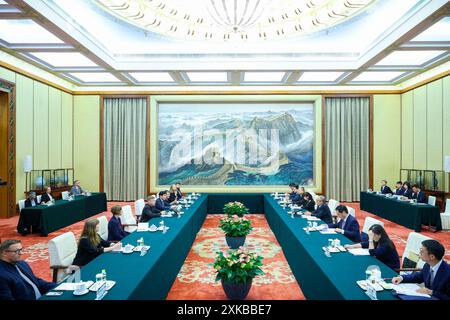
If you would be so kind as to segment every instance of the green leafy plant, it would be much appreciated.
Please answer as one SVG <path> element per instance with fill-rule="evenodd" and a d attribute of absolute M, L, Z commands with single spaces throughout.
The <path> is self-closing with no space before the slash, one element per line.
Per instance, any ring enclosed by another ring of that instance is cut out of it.
<path fill-rule="evenodd" d="M 240 217 L 244 216 L 244 214 L 248 214 L 249 210 L 245 206 L 245 205 L 240 202 L 234 201 L 236 202 L 230 202 L 226 204 L 225 205 L 223 210 L 226 215 L 231 216 L 236 215 Z"/>
<path fill-rule="evenodd" d="M 227 237 L 243 237 L 249 234 L 252 229 L 251 222 L 250 220 L 244 217 L 238 217 L 237 215 L 233 215 L 233 216 L 222 219 L 220 221 L 219 227 L 222 229 Z"/>
<path fill-rule="evenodd" d="M 223 252 L 218 252 L 214 264 L 214 268 L 217 273 L 216 277 L 216 281 L 223 281 L 229 283 L 248 283 L 255 277 L 264 273 L 260 267 L 263 265 L 262 261 L 262 257 L 250 252 L 242 247 L 237 250 L 231 250 Z"/>

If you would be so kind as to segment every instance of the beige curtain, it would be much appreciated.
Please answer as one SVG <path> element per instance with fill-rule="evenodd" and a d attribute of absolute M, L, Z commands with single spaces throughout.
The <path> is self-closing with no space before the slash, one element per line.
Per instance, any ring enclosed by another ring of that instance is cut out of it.
<path fill-rule="evenodd" d="M 334 199 L 340 201 L 359 201 L 360 195 L 360 191 L 369 188 L 369 145 L 370 115 L 369 98 L 365 97 L 357 97 L 335 98 L 331 97 L 325 99 L 325 107 L 326 121 L 325 125 L 326 137 L 326 196 L 330 199 Z"/>
<path fill-rule="evenodd" d="M 107 194 L 108 200 L 112 200 L 129 201 L 143 198 L 146 194 L 146 125 L 147 103 L 145 98 L 104 98 L 104 189 Z"/>

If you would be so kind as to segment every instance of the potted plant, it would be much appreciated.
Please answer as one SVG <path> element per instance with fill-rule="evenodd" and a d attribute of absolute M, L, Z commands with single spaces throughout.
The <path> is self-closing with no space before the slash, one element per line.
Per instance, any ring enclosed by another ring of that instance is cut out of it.
<path fill-rule="evenodd" d="M 222 219 L 220 221 L 219 227 L 224 231 L 227 244 L 231 249 L 235 249 L 239 247 L 244 245 L 246 239 L 246 235 L 248 235 L 252 229 L 251 222 L 250 220 L 243 217 L 238 217 L 237 215 L 233 215 L 233 216 Z"/>
<path fill-rule="evenodd" d="M 227 297 L 232 300 L 241 300 L 246 298 L 251 287 L 253 278 L 256 276 L 264 273 L 260 267 L 262 266 L 262 257 L 254 253 L 251 253 L 242 247 L 237 250 L 230 250 L 226 252 L 218 252 L 214 264 L 214 268 L 217 273 L 216 277 L 216 281 L 221 281 L 223 289 Z"/>
<path fill-rule="evenodd" d="M 236 202 L 230 202 L 226 204 L 225 205 L 223 210 L 225 214 L 226 214 L 229 216 L 236 215 L 240 217 L 244 216 L 244 214 L 248 214 L 249 210 L 245 206 L 245 205 L 240 202 L 234 201 Z"/>

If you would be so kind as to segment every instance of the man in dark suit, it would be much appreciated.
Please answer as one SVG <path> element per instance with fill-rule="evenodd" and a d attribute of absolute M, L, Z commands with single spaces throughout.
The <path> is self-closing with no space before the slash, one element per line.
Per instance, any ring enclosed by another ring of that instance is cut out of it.
<path fill-rule="evenodd" d="M 323 196 L 319 196 L 315 199 L 317 199 L 317 209 L 311 212 L 305 212 L 306 215 L 309 215 L 314 216 L 320 219 L 326 223 L 329 224 L 333 223 L 332 219 L 332 215 L 330 210 L 328 206 L 325 202 L 325 197 Z"/>
<path fill-rule="evenodd" d="M 425 194 L 423 193 L 418 185 L 413 185 L 412 189 L 413 193 L 412 194 L 411 199 L 416 199 L 416 202 L 419 203 L 427 203 Z"/>
<path fill-rule="evenodd" d="M 440 300 L 450 300 L 450 267 L 443 259 L 445 253 L 445 249 L 443 245 L 437 241 L 430 239 L 422 242 L 422 246 L 420 250 L 420 256 L 422 260 L 426 262 L 422 270 L 408 275 L 399 276 L 392 279 L 392 283 L 397 284 L 402 283 L 424 283 L 425 287 L 417 290 L 417 292 L 427 294 Z"/>
<path fill-rule="evenodd" d="M 33 191 L 29 193 L 28 197 L 25 202 L 24 206 L 25 208 L 32 207 L 36 206 L 40 204 L 37 199 L 36 195 L 37 194 Z"/>
<path fill-rule="evenodd" d="M 382 180 L 381 183 L 381 188 L 380 190 L 382 194 L 391 194 L 393 193 L 390 187 L 388 185 L 387 187 L 387 182 L 386 180 Z"/>
<path fill-rule="evenodd" d="M 46 191 L 41 197 L 41 204 L 44 204 L 52 201 L 53 199 L 52 195 L 51 194 L 51 187 L 48 186 L 46 189 Z"/>
<path fill-rule="evenodd" d="M 161 211 L 169 211 L 175 207 L 173 205 L 172 207 L 168 201 L 167 201 L 170 195 L 170 192 L 166 190 L 164 191 L 160 191 L 158 195 L 160 195 L 159 196 L 158 200 L 157 198 L 155 204 L 156 208 L 160 210 Z"/>
<path fill-rule="evenodd" d="M 153 218 L 160 217 L 162 211 L 157 208 L 156 207 L 156 197 L 153 195 L 148 197 L 147 202 L 143 209 L 142 214 L 140 218 L 140 222 L 147 222 Z"/>
<path fill-rule="evenodd" d="M 0 300 L 36 300 L 58 285 L 55 283 L 48 282 L 36 277 L 28 264 L 24 261 L 20 260 L 23 250 L 21 242 L 18 240 L 7 240 L 0 244 Z"/>
<path fill-rule="evenodd" d="M 395 195 L 401 195 L 399 196 L 403 195 L 404 192 L 403 185 L 402 181 L 397 181 L 396 186 Z"/>
<path fill-rule="evenodd" d="M 329 228 L 334 228 L 336 232 L 341 233 L 354 242 L 358 243 L 361 242 L 360 229 L 359 223 L 353 216 L 348 213 L 347 207 L 343 205 L 338 205 L 335 210 L 339 219 L 338 223 L 332 224 L 328 224 Z"/>

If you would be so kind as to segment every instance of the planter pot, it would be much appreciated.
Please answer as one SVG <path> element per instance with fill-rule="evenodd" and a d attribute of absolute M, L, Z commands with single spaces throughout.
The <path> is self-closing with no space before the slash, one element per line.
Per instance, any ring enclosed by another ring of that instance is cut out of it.
<path fill-rule="evenodd" d="M 246 238 L 246 236 L 240 237 L 230 237 L 226 236 L 226 241 L 228 245 L 231 249 L 235 249 L 239 248 L 239 247 L 244 245 Z"/>
<path fill-rule="evenodd" d="M 230 283 L 224 282 L 222 279 L 222 286 L 225 293 L 229 300 L 242 300 L 246 298 L 250 290 L 252 285 L 252 281 L 251 281 L 247 283 Z"/>

